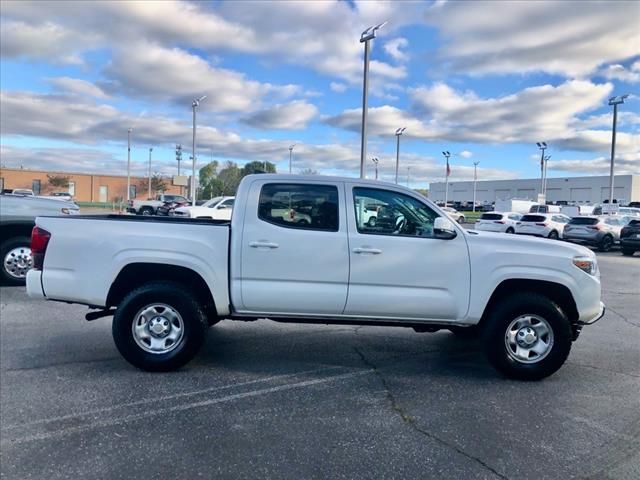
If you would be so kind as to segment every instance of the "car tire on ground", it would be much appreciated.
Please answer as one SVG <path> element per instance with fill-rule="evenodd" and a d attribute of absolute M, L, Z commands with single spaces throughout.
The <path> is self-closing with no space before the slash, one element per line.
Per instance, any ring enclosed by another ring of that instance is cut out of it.
<path fill-rule="evenodd" d="M 506 233 L 509 234 L 514 234 L 515 232 L 515 231 L 513 227 L 509 227 L 506 229 Z"/>
<path fill-rule="evenodd" d="M 149 371 L 168 371 L 177 369 L 187 363 L 196 355 L 203 343 L 208 324 L 204 310 L 194 295 L 188 290 L 178 284 L 170 282 L 150 282 L 129 293 L 118 306 L 112 323 L 112 334 L 117 348 L 127 361 L 138 368 Z"/>
<path fill-rule="evenodd" d="M 626 256 L 633 256 L 635 252 L 633 249 L 624 248 L 624 246 L 621 250 L 623 255 Z"/>
<path fill-rule="evenodd" d="M 548 238 L 550 239 L 557 240 L 559 237 L 558 232 L 555 230 L 553 230 L 549 233 Z"/>
<path fill-rule="evenodd" d="M 377 217 L 372 216 L 372 217 L 369 218 L 368 223 L 367 221 L 368 226 L 372 228 L 376 226 L 377 221 Z"/>
<path fill-rule="evenodd" d="M 8 238 L 0 246 L 0 261 L 2 261 L 2 265 L 0 269 L 0 277 L 4 285 L 9 285 L 18 286 L 25 285 L 27 272 L 33 265 L 30 246 L 31 240 L 28 236 Z"/>
<path fill-rule="evenodd" d="M 499 371 L 508 377 L 521 380 L 539 380 L 555 373 L 565 362 L 570 352 L 573 334 L 570 323 L 566 315 L 558 305 L 545 296 L 534 293 L 519 293 L 511 296 L 495 306 L 489 314 L 488 322 L 483 333 L 485 352 L 490 363 Z"/>
<path fill-rule="evenodd" d="M 605 235 L 602 239 L 598 245 L 598 250 L 601 252 L 606 252 L 610 251 L 614 243 L 613 238 L 611 235 Z"/>
<path fill-rule="evenodd" d="M 149 216 L 154 214 L 154 212 L 153 208 L 148 206 L 145 206 L 140 209 L 140 214 L 145 216 Z"/>
<path fill-rule="evenodd" d="M 460 216 L 458 219 L 458 223 L 460 224 L 464 224 L 465 222 L 465 218 L 464 216 Z"/>

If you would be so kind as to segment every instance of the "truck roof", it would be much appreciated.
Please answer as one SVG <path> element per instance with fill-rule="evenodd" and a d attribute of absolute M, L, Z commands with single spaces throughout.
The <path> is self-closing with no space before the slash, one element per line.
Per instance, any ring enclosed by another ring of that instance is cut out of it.
<path fill-rule="evenodd" d="M 372 186 L 384 186 L 399 187 L 403 189 L 408 189 L 405 186 L 385 181 L 354 177 L 333 176 L 327 175 L 306 175 L 284 174 L 253 174 L 243 177 L 252 179 L 259 178 L 263 179 L 268 177 L 269 180 L 276 181 L 281 181 L 285 182 L 298 181 L 339 182 L 354 182 L 362 184 L 368 184 Z"/>

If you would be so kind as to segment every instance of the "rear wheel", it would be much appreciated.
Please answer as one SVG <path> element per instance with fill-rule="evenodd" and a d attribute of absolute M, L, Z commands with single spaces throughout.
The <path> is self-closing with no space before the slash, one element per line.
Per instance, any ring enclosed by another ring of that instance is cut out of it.
<path fill-rule="evenodd" d="M 30 246 L 31 238 L 26 237 L 19 237 L 11 238 L 3 242 L 0 246 L 0 260 L 2 260 L 2 267 L 0 274 L 4 284 L 11 285 L 25 285 L 27 272 L 33 267 L 33 263 Z"/>
<path fill-rule="evenodd" d="M 367 223 L 369 227 L 373 227 L 372 228 L 376 226 L 377 219 L 375 216 L 371 216 L 373 217 L 370 217 Z"/>
<path fill-rule="evenodd" d="M 600 242 L 598 246 L 598 250 L 602 252 L 606 252 L 610 251 L 613 245 L 613 237 L 610 235 L 605 235 Z"/>
<path fill-rule="evenodd" d="M 140 208 L 140 214 L 145 216 L 149 216 L 154 214 L 154 212 L 153 208 L 147 206 Z"/>
<path fill-rule="evenodd" d="M 464 216 L 460 216 L 458 219 L 458 223 L 460 224 L 464 224 L 465 222 L 465 218 Z"/>
<path fill-rule="evenodd" d="M 113 318 L 112 333 L 116 346 L 124 358 L 133 365 L 146 371 L 167 371 L 179 368 L 192 359 L 201 347 L 208 324 L 204 311 L 194 295 L 180 285 L 167 282 L 153 282 L 142 286 L 125 297 L 119 305 Z"/>
<path fill-rule="evenodd" d="M 514 234 L 515 232 L 514 228 L 512 227 L 508 227 L 506 231 L 507 234 Z"/>
<path fill-rule="evenodd" d="M 484 333 L 485 350 L 489 361 L 498 371 L 511 378 L 525 380 L 539 380 L 556 372 L 565 362 L 570 352 L 573 335 L 570 322 L 559 306 L 545 296 L 532 293 L 522 293 L 511 296 L 494 308 Z"/>
<path fill-rule="evenodd" d="M 557 240 L 559 237 L 558 232 L 554 230 L 553 230 L 549 233 L 548 238 L 550 239 Z"/>
<path fill-rule="evenodd" d="M 626 256 L 633 256 L 635 252 L 633 249 L 623 248 L 622 249 L 622 254 Z"/>

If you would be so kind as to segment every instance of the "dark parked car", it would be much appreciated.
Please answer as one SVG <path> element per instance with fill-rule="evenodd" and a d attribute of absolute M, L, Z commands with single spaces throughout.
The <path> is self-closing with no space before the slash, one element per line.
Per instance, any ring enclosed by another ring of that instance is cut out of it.
<path fill-rule="evenodd" d="M 620 244 L 623 255 L 629 256 L 633 255 L 636 251 L 640 251 L 640 220 L 632 220 L 624 227 L 623 227 L 620 233 Z"/>
<path fill-rule="evenodd" d="M 182 207 L 190 205 L 190 202 L 186 201 L 179 201 L 173 200 L 171 201 L 167 201 L 157 208 L 156 215 L 163 216 L 169 216 L 172 211 L 179 207 Z"/>

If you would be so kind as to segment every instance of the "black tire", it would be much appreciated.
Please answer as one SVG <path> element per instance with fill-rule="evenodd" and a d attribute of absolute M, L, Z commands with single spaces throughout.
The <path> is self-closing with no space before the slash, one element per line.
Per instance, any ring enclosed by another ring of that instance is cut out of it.
<path fill-rule="evenodd" d="M 5 257 L 14 250 L 19 249 L 23 254 L 27 254 L 31 259 L 30 246 L 31 241 L 30 237 L 23 236 L 6 239 L 0 246 L 0 275 L 3 285 L 22 286 L 26 284 L 26 276 L 17 277 L 17 273 L 15 260 L 9 259 L 10 265 L 5 266 Z M 29 269 L 32 265 L 32 260 L 29 267 Z"/>
<path fill-rule="evenodd" d="M 481 331 L 478 326 L 474 326 L 464 327 L 459 327 L 455 326 L 449 327 L 449 330 L 457 337 L 461 339 L 479 339 L 481 335 L 480 336 Z"/>
<path fill-rule="evenodd" d="M 119 304 L 113 319 L 112 332 L 115 344 L 122 356 L 131 364 L 141 369 L 149 371 L 168 371 L 177 369 L 189 362 L 198 352 L 203 343 L 208 324 L 204 310 L 193 294 L 180 285 L 169 282 L 151 282 L 140 287 L 128 294 Z M 183 323 L 183 332 L 181 337 L 168 353 L 150 353 L 139 346 L 134 337 L 133 326 L 137 316 L 145 307 L 156 303 L 167 305 L 178 313 Z"/>
<path fill-rule="evenodd" d="M 633 256 L 635 252 L 633 249 L 623 248 L 621 250 L 623 255 L 626 256 Z"/>
<path fill-rule="evenodd" d="M 154 215 L 154 209 L 151 207 L 145 206 L 140 209 L 140 214 L 144 216 L 149 216 Z"/>
<path fill-rule="evenodd" d="M 485 329 L 483 337 L 485 348 L 485 352 L 490 363 L 500 372 L 510 378 L 522 380 L 539 380 L 555 373 L 564 363 L 570 353 L 573 335 L 570 323 L 566 315 L 558 305 L 543 295 L 532 293 L 519 293 L 510 296 L 494 307 Z M 523 315 L 535 315 L 545 320 L 553 333 L 553 342 L 547 354 L 542 359 L 528 363 L 521 362 L 509 353 L 505 340 L 507 332 L 512 321 Z"/>
<path fill-rule="evenodd" d="M 460 216 L 458 219 L 458 223 L 460 224 L 464 224 L 465 222 L 465 218 L 464 216 Z"/>
<path fill-rule="evenodd" d="M 549 233 L 548 237 L 549 239 L 558 240 L 559 236 L 558 232 L 554 230 L 553 230 Z"/>
<path fill-rule="evenodd" d="M 598 251 L 602 252 L 606 252 L 610 251 L 613 245 L 614 241 L 612 236 L 610 235 L 605 235 L 602 239 L 598 245 Z"/>
<path fill-rule="evenodd" d="M 377 221 L 377 217 L 373 216 L 371 217 L 370 217 L 367 223 L 368 226 L 372 228 L 376 226 Z"/>
<path fill-rule="evenodd" d="M 514 234 L 515 232 L 514 228 L 512 227 L 508 227 L 506 231 L 507 234 Z"/>

